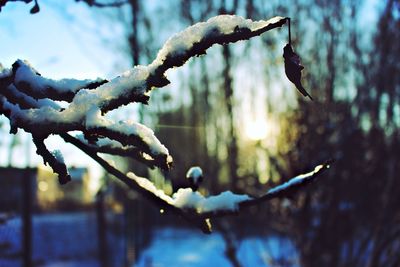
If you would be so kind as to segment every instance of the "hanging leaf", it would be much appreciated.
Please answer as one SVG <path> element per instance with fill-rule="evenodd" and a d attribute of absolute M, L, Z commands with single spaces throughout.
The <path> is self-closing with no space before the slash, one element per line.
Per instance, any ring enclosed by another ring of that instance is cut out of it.
<path fill-rule="evenodd" d="M 295 84 L 296 88 L 306 97 L 308 96 L 312 101 L 313 99 L 310 95 L 304 88 L 301 83 L 301 71 L 305 68 L 301 65 L 300 58 L 294 51 L 290 43 L 285 46 L 283 50 L 284 50 L 283 57 L 284 57 L 285 71 L 286 75 L 291 82 Z"/>

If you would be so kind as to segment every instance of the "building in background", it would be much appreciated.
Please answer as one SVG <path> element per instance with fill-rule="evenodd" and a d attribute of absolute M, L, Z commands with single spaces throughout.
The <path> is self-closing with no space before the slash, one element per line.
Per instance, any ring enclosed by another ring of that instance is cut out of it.
<path fill-rule="evenodd" d="M 87 168 L 79 167 L 73 167 L 68 170 L 71 176 L 71 181 L 64 185 L 60 185 L 57 178 L 57 175 L 52 172 L 50 168 L 40 167 L 38 169 L 37 182 L 38 186 L 37 195 L 40 210 L 55 210 L 53 209 L 71 210 L 84 207 L 89 205 L 94 198 L 89 189 L 89 182 L 90 176 Z"/>
<path fill-rule="evenodd" d="M 29 188 L 31 192 L 37 192 L 37 184 L 36 180 L 37 174 L 37 168 L 26 168 L 24 169 L 12 167 L 0 167 L 0 212 L 13 212 L 21 210 L 22 201 L 23 197 L 23 193 L 24 179 L 30 179 Z M 38 206 L 38 199 L 36 194 L 32 194 L 31 202 L 33 206 Z"/>
<path fill-rule="evenodd" d="M 71 210 L 83 208 L 89 206 L 93 199 L 93 195 L 89 189 L 89 182 L 90 176 L 87 168 L 76 168 L 74 167 L 69 170 L 71 177 L 71 181 L 65 185 L 60 185 L 56 175 L 47 167 L 40 166 L 36 168 L 28 168 L 24 169 L 11 167 L 6 167 L 0 168 L 0 211 L 5 212 L 15 212 L 20 210 L 23 197 L 23 191 L 24 179 L 30 179 L 30 190 L 32 194 L 31 202 L 35 210 L 48 211 L 60 209 L 63 210 Z"/>

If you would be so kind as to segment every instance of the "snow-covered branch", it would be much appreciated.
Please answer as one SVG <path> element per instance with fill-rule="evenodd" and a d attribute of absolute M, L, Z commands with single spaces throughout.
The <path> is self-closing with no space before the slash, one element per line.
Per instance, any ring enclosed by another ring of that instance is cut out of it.
<path fill-rule="evenodd" d="M 275 198 L 292 197 L 294 193 L 313 182 L 326 170 L 331 167 L 332 161 L 328 161 L 315 167 L 313 171 L 299 175 L 289 180 L 283 184 L 268 190 L 266 194 L 259 196 L 251 196 L 244 194 L 235 194 L 230 191 L 223 192 L 218 195 L 205 197 L 195 190 L 195 192 L 190 188 L 181 188 L 171 196 L 159 189 L 150 181 L 144 177 L 140 177 L 132 173 L 124 174 L 104 160 L 98 156 L 94 150 L 87 146 L 82 147 L 83 143 L 77 139 L 67 135 L 63 137 L 65 141 L 69 142 L 75 145 L 94 159 L 108 172 L 119 178 L 122 181 L 131 189 L 136 191 L 159 207 L 163 211 L 179 215 L 190 223 L 197 227 L 205 233 L 212 233 L 212 228 L 211 219 L 231 215 L 237 214 L 248 207 L 260 204 Z"/>
<path fill-rule="evenodd" d="M 67 142 L 75 145 L 95 160 L 108 172 L 114 175 L 130 187 L 163 209 L 173 212 L 180 215 L 206 232 L 211 232 L 209 218 L 236 213 L 248 206 L 277 197 L 283 197 L 309 183 L 330 165 L 324 164 L 319 166 L 312 172 L 294 178 L 288 182 L 269 191 L 261 197 L 251 197 L 247 195 L 238 195 L 228 191 L 215 196 L 206 197 L 195 191 L 199 177 L 193 180 L 192 188 L 181 188 L 171 197 L 158 189 L 148 180 L 131 173 L 124 175 L 97 154 L 102 153 L 129 157 L 135 159 L 149 167 L 157 167 L 168 171 L 172 163 L 172 158 L 168 150 L 157 138 L 152 130 L 146 126 L 134 121 L 114 121 L 106 116 L 107 112 L 133 102 L 137 102 L 147 104 L 150 92 L 153 88 L 162 87 L 170 83 L 165 74 L 168 69 L 181 66 L 192 57 L 203 55 L 213 44 L 225 44 L 248 39 L 285 24 L 288 19 L 283 17 L 275 17 L 266 21 L 254 21 L 231 15 L 222 15 L 211 18 L 206 22 L 198 23 L 171 37 L 164 45 L 153 62 L 146 66 L 137 66 L 108 81 L 103 79 L 89 80 L 80 80 L 70 79 L 54 80 L 43 77 L 27 61 L 17 60 L 9 70 L 0 66 L 0 113 L 9 119 L 12 133 L 16 133 L 19 128 L 31 134 L 38 153 L 58 174 L 60 183 L 66 183 L 70 179 L 66 165 L 59 150 L 49 151 L 44 142 L 49 135 L 59 135 Z M 75 137 L 69 135 L 72 130 L 82 132 Z M 60 107 L 56 101 L 64 101 L 66 107 Z"/>
<path fill-rule="evenodd" d="M 230 191 L 226 191 L 214 196 L 205 197 L 200 193 L 189 188 L 181 188 L 171 196 L 166 195 L 163 191 L 156 188 L 154 184 L 145 178 L 139 177 L 132 173 L 128 173 L 127 176 L 138 184 L 142 188 L 151 193 L 163 202 L 162 208 L 171 210 L 176 213 L 178 208 L 179 214 L 188 220 L 194 220 L 197 222 L 202 222 L 201 226 L 207 226 L 207 228 L 201 228 L 202 232 L 208 233 L 212 232 L 210 219 L 224 216 L 237 214 L 242 210 L 250 206 L 258 205 L 263 202 L 276 198 L 291 197 L 293 194 L 312 182 L 322 173 L 329 168 L 332 161 L 328 161 L 315 167 L 313 171 L 299 175 L 282 184 L 271 189 L 265 194 L 257 197 L 244 194 L 235 194 Z"/>
<path fill-rule="evenodd" d="M 17 60 L 13 65 L 14 84 L 19 90 L 36 99 L 51 98 L 49 99 L 55 100 L 71 102 L 77 92 L 82 89 L 93 89 L 109 81 L 98 78 L 95 80 L 80 80 L 70 79 L 54 80 L 42 77 L 27 61 Z"/>
<path fill-rule="evenodd" d="M 59 180 L 60 184 L 64 184 L 70 181 L 71 179 L 70 175 L 69 175 L 67 167 L 64 161 L 64 159 L 60 151 L 59 150 L 55 150 L 51 152 L 48 150 L 44 143 L 44 140 L 39 137 L 33 137 L 33 141 L 37 149 L 36 151 L 38 155 L 42 156 L 43 159 L 45 164 L 48 163 L 51 167 L 55 173 L 59 174 Z"/>
<path fill-rule="evenodd" d="M 27 61 L 17 60 L 10 69 L 2 69 L 0 78 L 1 92 L 0 106 L 1 112 L 9 118 L 13 133 L 20 128 L 43 140 L 52 134 L 62 134 L 71 131 L 81 131 L 90 143 L 99 138 L 107 138 L 118 141 L 121 145 L 137 149 L 141 155 L 140 159 L 147 158 L 158 167 L 166 169 L 170 166 L 172 159 L 167 150 L 155 136 L 152 130 L 141 124 L 132 121 L 114 122 L 104 116 L 106 112 L 115 109 L 132 102 L 147 103 L 150 91 L 156 87 L 162 87 L 169 83 L 165 73 L 168 69 L 181 66 L 192 57 L 205 54 L 207 49 L 215 44 L 223 44 L 251 38 L 271 29 L 282 26 L 288 19 L 281 17 L 276 17 L 266 21 L 253 21 L 231 15 L 222 15 L 210 19 L 206 22 L 198 23 L 175 35 L 168 40 L 158 54 L 155 60 L 147 66 L 137 66 L 115 78 L 109 81 L 100 79 L 94 80 L 85 80 L 63 79 L 58 81 L 42 77 Z M 61 108 L 54 102 L 60 100 L 69 102 L 67 107 Z"/>
<path fill-rule="evenodd" d="M 96 150 L 93 150 L 90 146 L 86 146 L 82 141 L 69 135 L 62 135 L 65 141 L 73 144 L 86 153 L 100 164 L 106 171 L 120 179 L 123 182 L 131 189 L 137 192 L 159 207 L 161 211 L 177 214 L 198 228 L 205 233 L 212 233 L 211 219 L 226 216 L 238 214 L 242 210 L 248 207 L 260 204 L 275 198 L 292 197 L 294 193 L 313 182 L 325 171 L 330 168 L 332 160 L 326 162 L 315 167 L 313 171 L 299 175 L 289 180 L 283 184 L 268 190 L 266 194 L 259 196 L 251 196 L 244 194 L 235 194 L 229 191 L 222 192 L 219 195 L 206 197 L 195 191 L 190 188 L 181 188 L 171 196 L 159 189 L 150 181 L 144 177 L 140 177 L 131 172 L 127 174 L 121 172 L 96 154 Z"/>
<path fill-rule="evenodd" d="M 145 153 L 138 148 L 133 146 L 127 146 L 123 145 L 118 141 L 107 138 L 99 138 L 90 142 L 87 140 L 90 138 L 86 138 L 82 135 L 78 135 L 75 137 L 84 144 L 85 144 L 92 149 L 97 153 L 101 153 L 106 154 L 132 158 L 146 165 L 147 167 L 152 168 L 159 166 L 164 170 L 168 170 L 168 166 L 162 167 L 164 161 L 160 162 L 156 159 L 153 158 L 149 155 Z"/>

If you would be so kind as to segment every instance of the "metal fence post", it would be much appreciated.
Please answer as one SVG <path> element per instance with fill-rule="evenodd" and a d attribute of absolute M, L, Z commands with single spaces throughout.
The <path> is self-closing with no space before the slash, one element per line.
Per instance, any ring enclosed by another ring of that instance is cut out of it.
<path fill-rule="evenodd" d="M 30 170 L 26 169 L 23 176 L 21 177 L 22 185 L 21 183 L 22 189 L 22 230 L 23 258 L 23 266 L 28 267 L 32 266 L 32 192 L 32 179 Z"/>

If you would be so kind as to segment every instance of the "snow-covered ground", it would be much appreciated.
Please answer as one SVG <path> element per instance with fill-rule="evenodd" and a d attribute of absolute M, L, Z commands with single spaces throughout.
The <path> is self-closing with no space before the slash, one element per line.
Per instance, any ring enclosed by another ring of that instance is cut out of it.
<path fill-rule="evenodd" d="M 34 266 L 51 267 L 96 267 L 100 266 L 98 259 L 98 243 L 96 217 L 96 213 L 68 213 L 60 214 L 34 215 L 33 220 L 33 258 Z M 215 232 L 210 235 L 206 235 L 195 229 L 162 228 L 153 232 L 151 244 L 141 252 L 134 266 L 144 267 L 151 266 L 163 267 L 176 266 L 189 267 L 214 266 L 222 267 L 231 265 L 224 253 L 226 244 L 220 233 Z M 266 237 L 249 237 L 237 243 L 237 257 L 243 266 L 299 266 L 298 255 L 294 246 L 290 240 L 284 237 L 276 235 L 270 235 Z M 21 227 L 21 217 L 16 217 L 0 225 L 0 267 L 17 267 L 22 266 Z M 116 267 L 123 266 L 124 254 L 124 238 L 111 235 L 109 230 L 108 239 L 110 265 Z"/>
<path fill-rule="evenodd" d="M 83 213 L 74 213 L 34 215 L 32 221 L 33 225 L 32 238 L 32 255 L 34 266 L 59 267 L 90 267 L 99 266 L 98 257 L 98 243 L 96 213 L 81 212 Z M 22 246 L 21 238 L 22 234 L 21 221 L 21 217 L 15 217 L 4 224 L 0 224 L 0 267 L 17 267 L 22 266 Z M 112 250 L 110 253 L 118 252 L 123 253 L 121 240 L 109 234 L 108 235 L 108 241 Z M 115 262 L 115 266 L 121 265 Z"/>
<path fill-rule="evenodd" d="M 217 233 L 209 235 L 205 235 L 198 231 L 194 230 L 187 230 L 171 228 L 167 228 L 158 231 L 154 234 L 152 242 L 149 247 L 142 252 L 140 257 L 134 267 L 141 267 L 154 266 L 161 267 L 176 266 L 205 267 L 216 266 L 221 267 L 228 266 L 232 266 L 224 255 L 225 243 L 221 235 Z M 267 237 L 247 238 L 238 243 L 238 248 L 237 257 L 243 266 L 299 266 L 298 255 L 294 246 L 288 239 L 278 236 L 269 236 Z"/>

